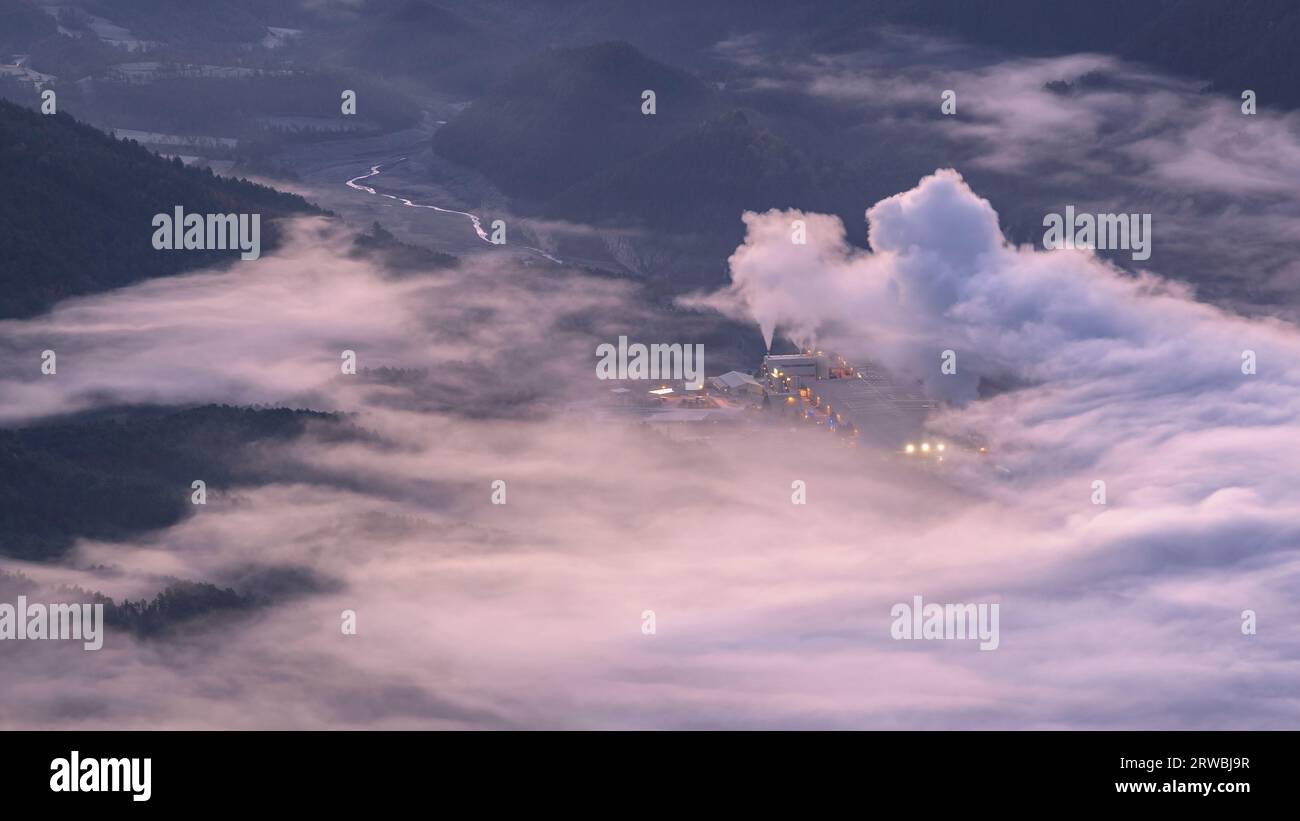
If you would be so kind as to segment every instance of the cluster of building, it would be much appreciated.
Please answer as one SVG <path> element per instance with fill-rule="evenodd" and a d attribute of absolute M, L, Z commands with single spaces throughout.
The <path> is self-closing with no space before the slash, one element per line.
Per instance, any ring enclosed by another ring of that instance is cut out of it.
<path fill-rule="evenodd" d="M 845 439 L 846 443 L 919 460 L 941 461 L 956 449 L 982 449 L 977 442 L 954 442 L 928 431 L 927 422 L 938 403 L 924 395 L 919 384 L 910 384 L 871 364 L 853 364 L 836 354 L 813 350 L 791 355 L 767 355 L 754 375 L 735 370 L 705 379 L 701 386 L 674 381 L 627 380 L 612 388 L 594 412 L 599 417 L 635 421 L 663 431 L 675 439 L 708 439 L 717 425 L 743 423 L 762 424 L 775 416 L 821 426 Z"/>
<path fill-rule="evenodd" d="M 854 444 L 862 443 L 876 450 L 922 460 L 941 461 L 956 448 L 983 452 L 987 449 L 977 440 L 950 441 L 928 430 L 927 423 L 938 403 L 924 394 L 919 384 L 911 384 L 870 363 L 853 365 L 838 355 L 815 350 L 791 355 L 767 355 L 757 375 L 764 385 L 764 402 L 770 409 L 822 426 L 845 437 Z"/>
<path fill-rule="evenodd" d="M 942 443 L 936 441 L 932 447 L 926 432 L 927 418 L 937 405 L 916 386 L 907 384 L 874 365 L 852 365 L 841 357 L 819 351 L 810 351 L 799 354 L 766 356 L 759 374 L 766 380 L 768 400 L 776 409 L 807 420 L 879 449 L 907 454 L 939 454 Z"/>

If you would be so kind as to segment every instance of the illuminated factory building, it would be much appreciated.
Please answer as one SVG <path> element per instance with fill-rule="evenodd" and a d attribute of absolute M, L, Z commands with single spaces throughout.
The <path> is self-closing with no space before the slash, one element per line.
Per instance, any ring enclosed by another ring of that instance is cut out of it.
<path fill-rule="evenodd" d="M 861 440 L 862 444 L 911 456 L 941 458 L 950 445 L 937 438 L 926 436 L 926 419 L 938 403 L 924 396 L 920 389 L 896 379 L 880 368 L 870 364 L 853 366 L 840 357 L 820 351 L 811 351 L 803 354 L 765 357 L 760 373 L 767 381 L 769 403 L 777 409 L 787 408 L 830 429 Z"/>

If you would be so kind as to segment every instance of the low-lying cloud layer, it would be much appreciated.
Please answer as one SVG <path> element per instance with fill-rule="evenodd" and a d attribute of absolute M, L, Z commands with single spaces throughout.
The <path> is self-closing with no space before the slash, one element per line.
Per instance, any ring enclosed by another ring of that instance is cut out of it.
<path fill-rule="evenodd" d="M 791 246 L 788 212 L 746 216 L 751 233 L 732 259 L 735 286 L 712 303 L 913 373 L 956 402 L 937 425 L 988 437 L 990 455 L 953 453 L 941 472 L 916 469 L 865 450 L 845 449 L 821 430 L 766 424 L 686 445 L 641 428 L 594 422 L 563 407 L 596 391 L 594 346 L 647 319 L 627 286 L 574 274 L 548 274 L 501 261 L 397 279 L 345 254 L 346 239 L 321 222 L 303 221 L 288 248 L 249 267 L 162 280 L 63 305 L 50 316 L 1 326 L 8 358 L 32 367 L 3 377 L 0 412 L 14 422 L 116 402 L 283 402 L 350 411 L 373 439 L 328 442 L 309 436 L 268 456 L 301 469 L 302 481 L 221 490 L 179 526 L 127 543 L 81 542 L 61 565 L 4 564 L 46 584 L 75 583 L 113 595 L 146 595 L 166 576 L 227 583 L 256 566 L 307 567 L 332 584 L 246 615 L 198 622 L 168 638 L 143 641 L 111 632 L 100 652 L 26 641 L 2 643 L 3 726 L 174 727 L 1297 727 L 1299 713 L 1291 686 L 1300 650 L 1294 637 L 1299 475 L 1285 455 L 1297 442 L 1300 337 L 1291 326 L 1230 316 L 1153 277 L 1129 278 L 1085 252 L 1042 253 L 1006 245 L 993 210 L 950 171 L 872 207 L 872 251 L 847 248 L 836 219 L 807 213 L 809 245 Z M 1000 648 L 982 653 L 973 641 L 892 641 L 890 607 L 918 595 L 929 601 L 1001 603 Z M 338 352 L 355 349 L 361 365 L 401 370 L 342 377 Z M 978 377 L 1016 380 L 1021 389 L 979 400 Z M 59 375 L 39 377 L 38 352 L 59 350 Z M 958 351 L 958 376 L 939 378 L 938 353 Z M 1259 635 L 1241 634 L 1241 610 L 1258 611 Z M 1240 373 L 1242 348 L 1258 352 L 1259 374 Z M 1108 504 L 1091 505 L 1092 480 L 1107 481 Z M 341 634 L 341 611 L 357 612 L 358 635 Z M 807 482 L 808 504 L 791 505 L 792 481 Z M 490 504 L 492 481 L 507 482 L 507 504 Z M 656 634 L 642 634 L 642 611 L 656 612 Z"/>

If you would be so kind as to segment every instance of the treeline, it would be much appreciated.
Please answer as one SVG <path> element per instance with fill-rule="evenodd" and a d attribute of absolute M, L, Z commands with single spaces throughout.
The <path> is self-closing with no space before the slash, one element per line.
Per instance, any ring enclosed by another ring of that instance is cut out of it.
<path fill-rule="evenodd" d="M 459 264 L 459 259 L 452 255 L 405 243 L 375 221 L 366 232 L 361 233 L 354 239 L 352 257 L 357 258 L 369 258 L 393 274 L 417 273 L 453 267 Z"/>
<path fill-rule="evenodd" d="M 140 638 L 160 637 L 170 630 L 197 618 L 223 612 L 231 613 L 246 611 L 259 604 L 253 597 L 241 594 L 228 587 L 223 588 L 210 584 L 177 579 L 171 580 L 151 599 L 124 599 L 119 602 L 97 591 L 90 591 L 76 585 L 60 585 L 52 589 L 43 589 L 25 573 L 0 570 L 0 601 L 13 604 L 18 596 L 25 596 L 30 603 L 99 604 L 104 606 L 104 625 L 111 630 L 128 632 Z"/>
<path fill-rule="evenodd" d="M 103 605 L 104 625 L 111 630 L 126 632 L 143 639 L 164 637 L 171 631 L 201 618 L 224 615 L 235 616 L 289 597 L 326 589 L 337 589 L 337 584 L 320 582 L 309 571 L 292 568 L 270 567 L 260 569 L 252 578 L 253 586 L 238 591 L 231 587 L 170 577 L 162 579 L 163 588 L 151 598 L 116 600 L 100 592 L 73 585 L 41 586 L 24 573 L 0 570 L 0 601 L 14 604 L 18 596 L 25 596 L 30 603 Z M 267 594 L 261 580 L 292 576 L 299 580 L 295 585 L 278 587 Z M 96 568 L 101 572 L 112 574 L 109 568 Z"/>

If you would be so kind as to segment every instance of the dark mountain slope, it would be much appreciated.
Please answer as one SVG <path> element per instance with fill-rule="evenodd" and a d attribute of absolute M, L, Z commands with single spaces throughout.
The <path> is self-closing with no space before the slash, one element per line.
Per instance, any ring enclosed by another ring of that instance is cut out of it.
<path fill-rule="evenodd" d="M 189 213 L 261 213 L 263 254 L 275 246 L 280 236 L 272 218 L 320 211 L 301 198 L 244 181 L 216 177 L 208 171 L 184 168 L 179 161 L 168 161 L 131 142 L 119 141 L 64 114 L 46 116 L 0 99 L 0 177 L 6 190 L 0 205 L 0 318 L 28 316 L 43 311 L 61 299 L 119 287 L 141 280 L 237 259 L 237 251 L 160 251 L 152 248 L 152 217 L 180 205 Z"/>
<path fill-rule="evenodd" d="M 726 230 L 730 233 L 739 228 L 739 215 L 746 210 L 798 207 L 809 209 L 830 207 L 818 170 L 808 158 L 776 136 L 753 125 L 745 112 L 733 111 L 709 121 L 658 149 L 630 160 L 581 182 L 554 199 L 548 206 L 551 216 L 591 223 L 636 224 L 653 229 L 690 232 Z"/>
<path fill-rule="evenodd" d="M 507 78 L 436 133 L 433 147 L 446 158 L 481 171 L 507 194 L 538 202 L 618 163 L 654 149 L 695 127 L 707 116 L 713 97 L 705 85 L 690 75 L 649 58 L 623 41 L 578 48 L 553 50 L 514 69 Z M 655 91 L 657 114 L 642 115 L 642 91 Z"/>

